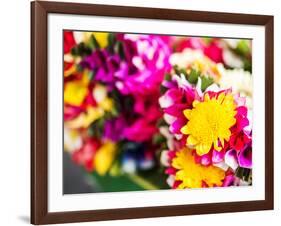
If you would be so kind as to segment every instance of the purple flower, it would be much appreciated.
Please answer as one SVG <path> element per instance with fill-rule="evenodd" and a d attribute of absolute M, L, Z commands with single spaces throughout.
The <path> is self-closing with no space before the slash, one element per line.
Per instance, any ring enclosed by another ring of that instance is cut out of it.
<path fill-rule="evenodd" d="M 225 157 L 225 163 L 231 167 L 234 171 L 239 166 L 244 168 L 248 168 L 251 169 L 252 167 L 252 146 L 250 145 L 245 145 L 243 149 L 241 151 L 237 152 L 236 150 L 232 149 L 226 152 Z"/>
<path fill-rule="evenodd" d="M 241 167 L 248 168 L 252 168 L 252 147 L 247 145 L 244 149 L 241 150 L 238 156 L 238 162 Z"/>
<path fill-rule="evenodd" d="M 109 139 L 113 141 L 118 141 L 124 138 L 124 136 L 123 132 L 127 125 L 126 126 L 126 122 L 123 117 L 119 117 L 114 119 L 108 120 L 106 121 L 104 125 L 104 132 L 103 137 Z"/>

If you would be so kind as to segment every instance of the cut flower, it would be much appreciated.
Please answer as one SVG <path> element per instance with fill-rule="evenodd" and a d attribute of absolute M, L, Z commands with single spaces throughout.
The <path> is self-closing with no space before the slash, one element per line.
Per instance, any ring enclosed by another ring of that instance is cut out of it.
<path fill-rule="evenodd" d="M 208 92 L 204 96 L 203 101 L 193 101 L 193 108 L 184 110 L 183 112 L 185 116 L 188 120 L 187 124 L 181 128 L 181 132 L 185 135 L 189 135 L 185 143 L 190 146 L 194 146 L 198 155 L 203 155 L 208 153 L 211 149 L 213 144 L 214 150 L 220 151 L 224 145 L 224 141 L 229 141 L 231 134 L 230 128 L 234 125 L 236 121 L 235 117 L 236 113 L 236 105 L 233 96 L 224 92 L 222 92 L 217 95 L 211 97 Z"/>
<path fill-rule="evenodd" d="M 197 188 L 206 187 L 222 186 L 225 175 L 225 171 L 215 166 L 205 166 L 198 164 L 194 161 L 194 157 L 192 154 L 192 150 L 186 147 L 175 153 L 177 154 L 173 158 L 171 163 L 172 167 L 176 169 L 175 178 L 176 181 L 180 181 L 178 188 L 182 189 L 187 188 Z"/>

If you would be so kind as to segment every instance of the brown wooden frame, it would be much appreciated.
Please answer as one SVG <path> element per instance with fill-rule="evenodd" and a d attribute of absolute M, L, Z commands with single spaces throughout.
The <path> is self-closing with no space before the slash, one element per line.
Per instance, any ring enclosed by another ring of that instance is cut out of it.
<path fill-rule="evenodd" d="M 241 14 L 196 11 L 165 9 L 115 6 L 71 3 L 36 1 L 31 3 L 31 223 L 36 224 L 44 224 L 74 222 L 105 220 L 170 216 L 244 211 L 265 210 L 273 209 L 274 196 L 273 195 L 273 141 L 274 137 L 273 124 L 273 59 L 273 16 Z M 265 200 L 236 202 L 185 205 L 116 209 L 63 212 L 48 212 L 48 182 L 47 178 L 48 174 L 47 164 L 48 150 L 48 117 L 47 113 L 48 107 L 48 101 L 47 88 L 48 84 L 47 63 L 47 15 L 49 13 L 88 15 L 115 17 L 156 19 L 184 21 L 190 21 L 252 25 L 261 25 L 265 27 L 265 71 L 266 75 L 265 86 L 265 143 L 266 147 L 265 162 Z"/>

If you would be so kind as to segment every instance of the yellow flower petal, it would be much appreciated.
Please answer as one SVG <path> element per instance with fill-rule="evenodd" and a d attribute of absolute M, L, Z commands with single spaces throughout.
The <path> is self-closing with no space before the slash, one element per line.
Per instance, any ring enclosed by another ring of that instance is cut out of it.
<path fill-rule="evenodd" d="M 180 133 L 187 134 L 185 135 L 189 134 L 189 130 L 188 125 L 186 125 L 182 127 L 180 131 L 182 132 Z"/>
<path fill-rule="evenodd" d="M 197 107 L 195 106 L 200 103 L 200 102 L 196 100 L 192 102 L 194 103 L 193 104 L 192 103 L 193 107 Z"/>
<path fill-rule="evenodd" d="M 111 111 L 113 107 L 113 99 L 109 98 L 105 98 L 104 100 L 99 103 L 99 106 L 105 110 L 106 111 Z"/>
<path fill-rule="evenodd" d="M 97 40 L 98 43 L 101 48 L 103 48 L 107 46 L 108 44 L 108 35 L 109 35 L 108 33 L 100 32 L 93 32 L 94 35 L 96 40 Z"/>
<path fill-rule="evenodd" d="M 192 154 L 192 149 L 184 148 L 176 152 L 176 156 L 172 160 L 172 165 L 177 171 L 175 175 L 175 179 L 182 182 L 178 187 L 179 189 L 192 188 L 201 188 L 204 181 L 209 187 L 217 186 L 221 186 L 225 177 L 225 172 L 221 169 L 215 166 L 205 166 L 196 163 Z"/>
<path fill-rule="evenodd" d="M 198 139 L 197 141 L 191 134 L 190 136 L 188 136 L 187 140 L 187 144 L 190 145 L 196 145 L 198 143 Z"/>
<path fill-rule="evenodd" d="M 218 140 L 214 142 L 214 149 L 217 151 L 221 151 L 222 149 L 222 148 L 218 146 Z"/>
<path fill-rule="evenodd" d="M 116 152 L 117 149 L 116 144 L 111 141 L 108 140 L 98 149 L 93 161 L 94 161 L 94 165 L 96 172 L 100 175 L 105 175 L 111 166 L 115 158 Z"/>
<path fill-rule="evenodd" d="M 188 120 L 191 116 L 191 112 L 193 112 L 189 109 L 187 109 L 183 111 L 183 113 Z"/>
<path fill-rule="evenodd" d="M 204 100 L 205 101 L 210 101 L 210 97 L 208 93 L 206 95 L 205 93 Z"/>
<path fill-rule="evenodd" d="M 75 106 L 80 106 L 84 100 L 87 94 L 88 90 L 88 88 L 83 84 L 79 81 L 74 81 L 72 82 L 67 82 L 65 86 L 64 93 L 64 101 L 67 105 L 68 104 Z"/>
<path fill-rule="evenodd" d="M 89 79 L 87 74 L 88 72 L 86 69 L 81 79 L 68 82 L 65 84 L 64 93 L 64 101 L 67 105 L 68 104 L 75 106 L 80 106 L 88 93 L 88 89 Z"/>

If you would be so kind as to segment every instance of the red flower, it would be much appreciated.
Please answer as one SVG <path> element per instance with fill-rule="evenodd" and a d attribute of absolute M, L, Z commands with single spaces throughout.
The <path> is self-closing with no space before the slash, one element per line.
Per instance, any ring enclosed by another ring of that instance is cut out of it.
<path fill-rule="evenodd" d="M 64 52 L 65 54 L 70 52 L 72 48 L 76 45 L 76 43 L 74 39 L 73 32 L 71 31 L 64 31 Z"/>
<path fill-rule="evenodd" d="M 239 106 L 237 109 L 237 113 L 235 117 L 237 122 L 236 125 L 231 128 L 232 135 L 231 135 L 229 143 L 230 144 L 230 148 L 234 149 L 239 152 L 244 148 L 244 146 L 250 142 L 251 142 L 251 137 L 244 129 L 245 127 L 249 125 L 249 121 L 247 117 L 247 108 L 243 106 Z"/>
<path fill-rule="evenodd" d="M 78 150 L 73 153 L 72 158 L 74 162 L 80 165 L 83 165 L 87 171 L 91 172 L 94 168 L 93 160 L 96 152 L 100 145 L 98 141 L 94 139 L 88 138 L 84 141 L 84 142 L 83 146 Z"/>
<path fill-rule="evenodd" d="M 207 56 L 216 63 L 223 63 L 223 51 L 221 47 L 220 47 L 216 41 L 213 41 L 213 42 L 209 44 L 209 45 L 204 48 L 204 54 Z"/>
<path fill-rule="evenodd" d="M 244 147 L 246 143 L 247 145 L 251 140 L 250 136 L 245 132 L 242 129 L 241 131 L 233 133 L 230 138 L 230 147 L 240 152 Z"/>

